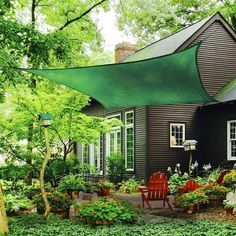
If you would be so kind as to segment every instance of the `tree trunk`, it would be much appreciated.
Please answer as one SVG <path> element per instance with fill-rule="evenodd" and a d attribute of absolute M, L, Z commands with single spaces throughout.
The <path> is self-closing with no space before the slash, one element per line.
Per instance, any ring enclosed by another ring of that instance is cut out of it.
<path fill-rule="evenodd" d="M 4 234 L 8 233 L 9 229 L 8 231 L 8 224 L 7 217 L 4 204 L 3 197 L 3 195 L 2 186 L 0 182 L 0 235 L 4 235 Z"/>
<path fill-rule="evenodd" d="M 45 207 L 45 210 L 44 217 L 47 219 L 51 209 L 48 201 L 47 196 L 45 192 L 44 183 L 44 178 L 46 166 L 49 160 L 51 153 L 50 155 L 50 150 L 48 138 L 48 134 L 47 127 L 45 127 L 44 130 L 46 146 L 46 156 L 42 164 L 42 166 L 40 172 L 40 186 L 43 199 Z"/>

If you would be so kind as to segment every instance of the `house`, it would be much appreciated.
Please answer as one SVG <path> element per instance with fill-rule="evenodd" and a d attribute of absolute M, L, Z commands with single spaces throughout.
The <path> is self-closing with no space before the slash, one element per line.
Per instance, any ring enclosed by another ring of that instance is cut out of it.
<path fill-rule="evenodd" d="M 119 109 L 107 110 L 100 104 L 96 100 L 92 100 L 90 105 L 84 110 L 85 114 L 121 119 L 125 125 L 121 128 L 116 126 L 111 132 L 100 136 L 99 145 L 78 145 L 78 152 L 83 161 L 95 165 L 103 175 L 106 168 L 105 159 L 113 152 L 122 152 L 125 158 L 126 170 L 126 176 L 135 176 L 140 179 L 147 179 L 153 172 L 160 171 L 166 172 L 168 166 L 174 167 L 176 163 L 180 163 L 184 169 L 187 169 L 188 161 L 188 154 L 184 152 L 182 144 L 184 140 L 193 139 L 198 141 L 197 151 L 193 153 L 194 160 L 197 160 L 200 164 L 211 163 L 216 167 L 223 162 L 236 159 L 236 150 L 233 157 L 227 156 L 227 137 L 231 137 L 233 133 L 227 136 L 227 132 L 236 132 L 226 127 L 228 122 L 233 122 L 231 127 L 236 127 L 236 110 L 234 109 L 235 103 L 230 105 L 219 103 L 205 106 L 204 104 L 192 104 L 149 106 L 132 107 L 125 109 Z M 213 96 L 221 90 L 224 86 L 236 76 L 236 34 L 220 13 L 216 13 L 170 36 L 153 43 L 137 51 L 136 46 L 125 43 L 117 45 L 116 50 L 116 60 L 122 62 L 127 62 L 157 57 L 174 53 L 185 49 L 201 41 L 201 43 L 198 53 L 197 58 L 202 84 L 210 96 Z M 236 147 L 236 133 L 233 141 L 231 147 Z M 225 108 L 229 114 L 225 116 Z"/>

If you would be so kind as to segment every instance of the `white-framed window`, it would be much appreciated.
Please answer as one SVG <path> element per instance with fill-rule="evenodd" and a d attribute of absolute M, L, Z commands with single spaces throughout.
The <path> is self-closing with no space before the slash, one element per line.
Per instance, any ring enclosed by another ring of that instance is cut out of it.
<path fill-rule="evenodd" d="M 183 147 L 183 143 L 185 140 L 185 123 L 170 123 L 170 147 L 175 148 L 181 148 Z"/>
<path fill-rule="evenodd" d="M 107 133 L 106 134 L 106 156 L 109 156 L 114 153 L 120 153 L 121 151 L 121 127 L 119 126 L 115 127 L 113 127 L 111 131 Z M 107 119 L 110 119 L 115 118 L 121 120 L 121 115 L 119 114 L 115 114 L 117 115 L 108 116 Z"/>
<path fill-rule="evenodd" d="M 86 163 L 92 165 L 90 166 L 94 166 L 99 174 L 103 174 L 103 168 L 101 158 L 102 160 L 100 153 L 101 148 L 100 147 L 100 137 L 97 144 L 82 144 L 82 163 Z"/>
<path fill-rule="evenodd" d="M 230 160 L 236 160 L 236 120 L 230 120 L 232 121 L 227 121 L 227 159 Z"/>
<path fill-rule="evenodd" d="M 126 170 L 131 171 L 135 170 L 134 169 L 134 112 L 132 111 L 127 111 L 129 112 L 125 112 L 125 162 Z"/>

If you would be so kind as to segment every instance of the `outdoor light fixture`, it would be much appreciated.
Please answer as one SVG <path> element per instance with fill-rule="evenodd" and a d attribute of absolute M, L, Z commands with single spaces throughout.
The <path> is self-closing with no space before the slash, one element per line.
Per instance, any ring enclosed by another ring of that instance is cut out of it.
<path fill-rule="evenodd" d="M 41 122 L 41 124 L 40 122 L 41 126 L 46 127 L 51 126 L 52 122 L 52 114 L 50 113 L 43 113 L 39 115 L 39 118 Z"/>

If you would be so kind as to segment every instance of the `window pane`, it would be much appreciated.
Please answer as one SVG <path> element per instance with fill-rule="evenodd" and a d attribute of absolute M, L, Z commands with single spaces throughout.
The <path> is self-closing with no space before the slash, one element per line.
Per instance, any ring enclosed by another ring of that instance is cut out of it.
<path fill-rule="evenodd" d="M 133 112 L 129 112 L 131 113 L 126 113 L 126 123 L 127 125 L 135 123 L 134 122 L 133 116 L 134 116 Z"/>
<path fill-rule="evenodd" d="M 84 144 L 83 147 L 83 163 L 88 163 L 89 165 L 89 145 L 88 144 Z"/>
<path fill-rule="evenodd" d="M 230 139 L 235 139 L 236 137 L 236 122 L 232 122 L 231 124 L 230 122 Z"/>
<path fill-rule="evenodd" d="M 110 134 L 110 154 L 114 153 L 115 151 L 115 145 L 114 147 L 115 139 L 115 133 L 113 132 L 111 133 Z"/>
<path fill-rule="evenodd" d="M 182 144 L 185 138 L 184 135 L 184 124 L 169 124 L 171 125 L 171 129 L 169 130 L 171 130 L 170 139 L 171 146 L 182 146 Z"/>
<path fill-rule="evenodd" d="M 126 128 L 126 159 L 127 169 L 133 169 L 134 167 L 134 131 L 133 127 L 129 128 Z"/>
<path fill-rule="evenodd" d="M 231 141 L 231 157 L 236 157 L 236 140 L 232 140 L 234 141 Z"/>

